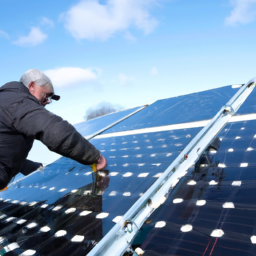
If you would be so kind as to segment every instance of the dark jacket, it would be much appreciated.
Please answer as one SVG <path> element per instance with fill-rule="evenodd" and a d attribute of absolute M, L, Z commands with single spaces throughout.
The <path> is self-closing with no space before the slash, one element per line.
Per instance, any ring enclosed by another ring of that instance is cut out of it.
<path fill-rule="evenodd" d="M 78 133 L 72 125 L 65 121 L 60 117 L 55 115 L 44 108 L 40 103 L 21 82 L 11 82 L 0 87 L 0 162 L 6 166 L 13 176 L 20 172 L 26 164 L 26 158 L 33 144 L 34 139 L 40 140 L 44 144 L 52 151 L 75 160 L 80 163 L 86 165 L 96 163 L 100 155 L 100 152 L 82 136 Z"/>

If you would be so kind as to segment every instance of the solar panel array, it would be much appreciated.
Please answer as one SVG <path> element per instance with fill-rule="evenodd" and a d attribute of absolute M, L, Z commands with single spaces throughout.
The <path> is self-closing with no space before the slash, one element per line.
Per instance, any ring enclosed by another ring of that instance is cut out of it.
<path fill-rule="evenodd" d="M 193 126 L 194 128 L 179 126 L 170 129 L 169 125 L 192 122 L 199 123 L 203 120 L 212 118 L 220 108 L 236 93 L 237 89 L 230 86 L 202 92 L 158 101 L 154 103 L 90 140 L 108 160 L 108 168 L 97 175 L 92 174 L 91 168 L 64 157 L 46 167 L 44 173 L 36 172 L 13 183 L 8 189 L 0 194 L 0 255 L 86 255 L 167 168 L 179 153 L 202 128 L 201 124 Z M 167 199 L 149 218 L 134 241 L 133 247 L 139 246 L 145 251 L 145 255 L 239 255 L 255 255 L 256 232 L 255 227 L 255 189 L 254 180 L 256 139 L 255 120 L 228 123 L 219 134 L 221 141 L 219 150 L 207 157 L 212 160 L 210 164 L 200 163 L 190 168 L 187 173 L 172 189 Z M 140 108 L 136 108 L 111 114 L 82 123 L 76 126 L 83 136 L 89 135 L 132 113 Z M 240 115 L 252 113 L 255 109 L 253 102 L 256 96 L 254 91 L 239 111 Z"/>

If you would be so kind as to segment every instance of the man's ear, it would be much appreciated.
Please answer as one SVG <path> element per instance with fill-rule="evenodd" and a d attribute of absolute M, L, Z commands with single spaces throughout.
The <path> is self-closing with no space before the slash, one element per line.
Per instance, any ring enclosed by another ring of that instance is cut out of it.
<path fill-rule="evenodd" d="M 28 88 L 31 94 L 33 95 L 35 91 L 35 84 L 33 81 L 29 83 Z"/>

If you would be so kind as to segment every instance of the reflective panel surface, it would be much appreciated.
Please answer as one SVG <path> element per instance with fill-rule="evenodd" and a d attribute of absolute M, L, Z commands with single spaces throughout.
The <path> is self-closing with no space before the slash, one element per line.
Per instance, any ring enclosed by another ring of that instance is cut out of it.
<path fill-rule="evenodd" d="M 256 160 L 256 138 L 254 137 L 256 132 L 256 120 L 243 122 L 233 123 L 228 124 L 223 129 L 219 135 L 221 142 L 219 149 L 213 150 L 210 154 L 202 156 L 196 165 L 191 168 L 170 193 L 167 199 L 163 205 L 153 213 L 146 224 L 142 227 L 141 232 L 134 242 L 135 245 L 140 246 L 146 251 L 145 255 L 255 255 L 256 251 L 255 242 L 254 238 L 256 234 L 255 224 L 256 220 L 255 208 L 256 204 L 255 194 L 256 192 Z M 165 223 L 160 227 L 156 224 L 160 222 Z"/>
<path fill-rule="evenodd" d="M 44 173 L 38 171 L 26 177 L 17 176 L 15 180 L 6 191 L 0 192 L 0 255 L 86 255 L 102 238 L 167 168 L 185 147 L 203 127 L 162 131 L 159 127 L 164 125 L 197 121 L 212 118 L 216 113 L 237 91 L 230 86 L 207 91 L 158 101 L 104 132 L 108 137 L 96 137 L 90 141 L 109 160 L 105 170 L 97 173 L 92 173 L 91 167 L 82 165 L 72 160 L 63 157 L 45 168 Z M 134 240 L 133 247 L 141 247 L 147 255 L 254 255 L 256 239 L 255 225 L 256 221 L 255 183 L 256 145 L 256 120 L 240 122 L 228 123 L 223 129 L 217 138 L 205 152 L 197 163 L 188 170 L 186 175 L 171 189 L 162 204 L 148 219 Z M 85 136 L 92 134 L 138 109 L 134 108 L 105 116 L 79 124 L 75 127 Z M 112 132 L 143 128 L 156 127 L 155 131 L 118 136 L 109 134 Z M 254 107 L 252 99 L 248 99 L 241 108 L 241 113 L 252 113 Z"/>
<path fill-rule="evenodd" d="M 232 86 L 228 86 L 224 87 L 201 92 L 180 96 L 167 99 L 159 100 L 152 104 L 135 115 L 115 126 L 111 128 L 103 133 L 108 133 L 138 129 L 182 123 L 193 122 L 212 118 L 218 112 L 222 106 L 226 104 L 229 100 L 238 90 L 237 88 L 232 88 Z"/>
<path fill-rule="evenodd" d="M 252 90 L 252 92 L 248 97 L 246 101 L 240 108 L 237 112 L 238 115 L 240 115 L 252 113 L 256 113 L 256 107 L 255 100 L 256 96 L 256 92 L 255 88 L 253 92 Z"/>
<path fill-rule="evenodd" d="M 96 132 L 106 127 L 127 116 L 142 107 L 134 107 L 136 108 L 132 108 L 124 110 L 117 112 L 112 113 L 93 119 L 74 125 L 74 126 L 78 131 L 80 133 L 85 137 L 91 135 Z"/>
<path fill-rule="evenodd" d="M 1 193 L 0 215 L 2 226 L 2 233 L 5 238 L 5 243 L 17 242 L 22 250 L 30 249 L 34 250 L 40 255 L 48 255 L 58 244 L 62 249 L 54 250 L 53 255 L 58 255 L 62 253 L 68 253 L 74 243 L 71 239 L 76 236 L 86 237 L 79 243 L 81 252 L 85 253 L 111 229 L 115 223 L 114 219 L 124 214 L 161 174 L 170 164 L 179 153 L 198 132 L 200 128 L 143 134 L 120 137 L 113 137 L 102 139 L 95 139 L 91 141 L 104 155 L 108 160 L 108 170 L 93 175 L 90 167 L 81 165 L 66 158 L 62 158 L 46 168 L 43 174 L 37 172 L 13 184 L 5 191 Z M 56 238 L 56 232 L 61 231 L 64 235 Z M 29 228 L 27 224 L 36 223 Z M 44 244 L 37 245 L 42 240 Z M 39 231 L 42 229 L 48 232 Z"/>

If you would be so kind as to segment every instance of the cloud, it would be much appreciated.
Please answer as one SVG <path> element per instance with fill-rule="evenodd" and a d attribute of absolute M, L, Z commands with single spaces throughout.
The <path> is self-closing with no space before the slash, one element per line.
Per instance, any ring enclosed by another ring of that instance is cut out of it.
<path fill-rule="evenodd" d="M 158 71 L 156 67 L 153 67 L 151 70 L 151 74 L 152 76 L 156 76 L 158 73 Z"/>
<path fill-rule="evenodd" d="M 136 37 L 134 37 L 131 33 L 127 31 L 126 33 L 125 31 L 124 38 L 131 42 L 136 42 Z"/>
<path fill-rule="evenodd" d="M 118 77 L 119 83 L 121 85 L 125 85 L 129 83 L 134 81 L 134 77 L 128 76 L 123 73 L 120 73 Z"/>
<path fill-rule="evenodd" d="M 54 27 L 54 22 L 49 19 L 45 17 L 42 17 L 41 20 L 41 25 L 43 26 Z"/>
<path fill-rule="evenodd" d="M 228 25 L 235 25 L 239 23 L 244 24 L 252 22 L 255 18 L 256 14 L 256 0 L 230 0 L 231 5 L 235 6 L 230 15 L 230 16 L 225 19 L 225 24 Z"/>
<path fill-rule="evenodd" d="M 55 88 L 56 87 L 65 87 L 72 86 L 83 83 L 94 81 L 97 79 L 97 71 L 96 71 L 92 69 L 86 69 L 75 67 L 64 67 L 62 68 L 52 69 L 44 71 L 44 72 L 51 80 Z"/>
<path fill-rule="evenodd" d="M 9 35 L 5 32 L 1 30 L 0 31 L 0 36 L 2 36 L 8 39 L 9 39 Z"/>
<path fill-rule="evenodd" d="M 38 45 L 39 44 L 43 42 L 47 37 L 47 35 L 43 33 L 40 29 L 41 28 L 36 27 L 32 27 L 28 36 L 21 36 L 17 41 L 13 42 L 15 44 L 19 46 L 29 47 Z"/>
<path fill-rule="evenodd" d="M 158 3 L 159 0 L 108 0 L 105 5 L 99 3 L 98 0 L 81 0 L 78 4 L 73 6 L 70 10 L 62 14 L 61 18 L 64 22 L 64 26 L 71 34 L 75 39 L 88 39 L 93 40 L 97 39 L 102 40 L 106 40 L 119 31 L 125 31 L 131 27 L 135 27 L 147 34 L 153 31 L 156 27 L 158 23 L 157 20 L 150 15 L 149 9 Z"/>

